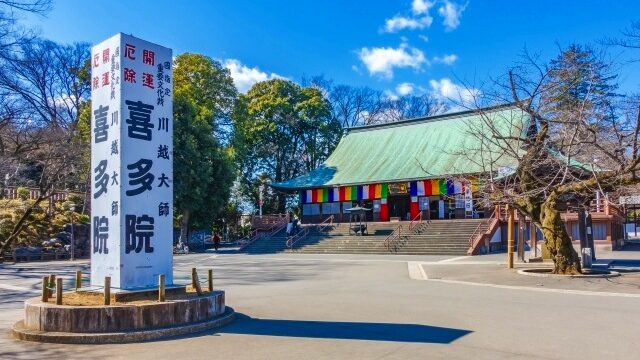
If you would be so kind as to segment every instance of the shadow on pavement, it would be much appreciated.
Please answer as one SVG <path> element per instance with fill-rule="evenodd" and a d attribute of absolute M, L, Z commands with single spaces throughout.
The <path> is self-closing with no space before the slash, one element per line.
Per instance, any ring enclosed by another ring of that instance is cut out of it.
<path fill-rule="evenodd" d="M 256 319 L 242 314 L 238 314 L 235 322 L 215 332 L 222 334 L 236 334 L 310 338 L 360 340 L 417 343 L 427 343 L 448 344 L 472 332 L 473 331 L 416 324 L 376 323 L 350 322 L 323 321 Z"/>

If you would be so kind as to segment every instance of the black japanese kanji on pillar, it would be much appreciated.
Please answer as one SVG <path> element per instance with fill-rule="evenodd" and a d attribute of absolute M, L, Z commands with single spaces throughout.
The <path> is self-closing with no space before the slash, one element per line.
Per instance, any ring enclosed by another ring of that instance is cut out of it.
<path fill-rule="evenodd" d="M 140 253 L 144 247 L 144 253 L 153 253 L 154 249 L 151 245 L 151 239 L 154 234 L 154 218 L 147 215 L 138 216 L 134 215 L 125 215 L 125 253 L 128 254 L 132 251 L 136 253 Z"/>
<path fill-rule="evenodd" d="M 93 253 L 108 254 L 108 250 L 107 243 L 109 232 L 108 222 L 108 218 L 104 216 L 100 217 L 95 215 L 93 218 Z"/>
<path fill-rule="evenodd" d="M 138 195 L 146 191 L 151 191 L 153 182 L 155 177 L 150 171 L 154 161 L 147 159 L 141 159 L 134 163 L 127 165 L 127 169 L 131 171 L 128 173 L 129 183 L 133 188 L 126 191 L 126 196 L 133 196 Z"/>
<path fill-rule="evenodd" d="M 107 131 L 109 127 L 107 123 L 108 112 L 109 106 L 105 106 L 99 105 L 98 109 L 94 110 L 94 114 L 95 126 L 93 130 L 94 134 L 94 142 L 99 143 L 108 140 L 108 133 Z"/>
<path fill-rule="evenodd" d="M 152 141 L 152 130 L 155 126 L 151 121 L 151 113 L 155 106 L 148 104 L 146 104 L 140 101 L 132 101 L 126 100 L 125 103 L 129 111 L 129 116 L 126 121 L 128 125 L 128 137 L 148 141 Z"/>

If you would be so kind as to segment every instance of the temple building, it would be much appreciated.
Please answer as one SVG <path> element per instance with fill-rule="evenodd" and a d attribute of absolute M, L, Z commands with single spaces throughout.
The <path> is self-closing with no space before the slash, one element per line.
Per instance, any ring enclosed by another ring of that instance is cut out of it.
<path fill-rule="evenodd" d="M 336 222 L 349 222 L 349 209 L 357 205 L 370 209 L 365 220 L 376 222 L 490 218 L 493 214 L 499 221 L 495 224 L 498 228 L 504 225 L 504 218 L 492 208 L 485 208 L 483 182 L 490 174 L 494 179 L 511 175 L 517 166 L 517 159 L 506 155 L 500 147 L 507 146 L 521 150 L 523 145 L 520 140 L 535 131 L 527 114 L 511 104 L 495 107 L 346 129 L 342 138 L 333 152 L 320 167 L 299 177 L 270 185 L 279 191 L 298 193 L 302 223 L 320 223 L 329 219 Z M 616 248 L 624 242 L 624 212 L 596 194 L 589 211 L 593 221 L 593 233 L 596 243 L 611 248 Z M 578 239 L 578 215 L 568 208 L 562 215 L 570 235 L 574 240 Z M 504 135 L 500 144 L 486 140 L 496 133 Z M 530 225 L 527 219 L 523 237 L 530 238 Z M 572 160 L 577 168 L 586 166 Z M 551 156 L 563 156 L 550 151 Z M 538 229 L 536 237 L 543 239 Z"/>
<path fill-rule="evenodd" d="M 357 127 L 348 129 L 334 151 L 320 167 L 300 177 L 272 185 L 278 190 L 299 192 L 303 221 L 310 222 L 321 221 L 331 215 L 344 220 L 349 213 L 344 210 L 352 207 L 354 202 L 372 210 L 370 221 L 410 220 L 420 215 L 425 219 L 444 219 L 481 218 L 487 216 L 487 210 L 479 205 L 478 196 L 482 196 L 479 191 L 487 172 L 501 173 L 517 166 L 515 159 L 502 155 L 498 149 L 489 144 L 483 144 L 477 132 L 482 130 L 488 120 L 502 133 L 518 136 L 528 129 L 528 116 L 515 106 L 501 106 L 484 110 L 481 114 L 476 111 L 467 111 L 390 123 Z"/>

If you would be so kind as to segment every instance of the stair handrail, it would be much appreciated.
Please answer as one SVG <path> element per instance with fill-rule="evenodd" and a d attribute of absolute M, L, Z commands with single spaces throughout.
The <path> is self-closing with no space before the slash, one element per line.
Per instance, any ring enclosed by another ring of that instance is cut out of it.
<path fill-rule="evenodd" d="M 422 223 L 422 212 L 421 212 L 413 218 L 410 222 L 409 227 L 409 232 L 413 232 L 414 228 L 418 225 Z"/>
<path fill-rule="evenodd" d="M 300 231 L 293 236 L 286 240 L 286 246 L 290 249 L 292 249 L 296 242 L 297 242 L 307 236 L 309 232 L 309 227 L 307 226 L 308 227 L 303 227 Z"/>
<path fill-rule="evenodd" d="M 385 246 L 388 251 L 391 251 L 391 247 L 393 241 L 393 243 L 398 242 L 402 233 L 402 225 L 399 225 L 392 233 L 385 238 L 384 243 Z"/>
<path fill-rule="evenodd" d="M 333 226 L 334 215 L 332 215 L 325 219 L 324 221 L 317 225 L 317 230 L 318 232 L 322 232 L 327 228 Z"/>
<path fill-rule="evenodd" d="M 269 230 L 268 229 L 269 235 L 269 237 L 271 237 L 282 230 L 287 226 L 288 222 L 288 217 L 284 218 L 278 222 L 273 224 Z"/>
<path fill-rule="evenodd" d="M 481 222 L 476 228 L 468 240 L 469 247 L 468 254 L 472 254 L 474 250 L 481 241 L 484 240 L 484 235 L 490 232 L 493 227 L 499 222 L 500 218 L 500 213 L 499 208 L 495 208 L 490 217 L 486 220 Z M 483 225 L 487 225 L 487 229 L 483 232 L 481 231 Z"/>
<path fill-rule="evenodd" d="M 264 233 L 260 233 L 258 229 L 253 229 L 248 235 L 238 241 L 242 244 L 241 245 L 238 250 L 242 250 L 264 236 Z"/>

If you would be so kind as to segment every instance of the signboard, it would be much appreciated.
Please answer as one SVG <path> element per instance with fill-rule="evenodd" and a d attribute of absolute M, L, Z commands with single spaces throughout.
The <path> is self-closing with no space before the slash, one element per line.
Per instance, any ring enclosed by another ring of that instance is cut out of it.
<path fill-rule="evenodd" d="M 473 210 L 473 201 L 472 190 L 470 186 L 466 186 L 465 189 L 464 197 L 465 203 L 465 211 L 468 212 L 472 212 Z"/>
<path fill-rule="evenodd" d="M 399 183 L 392 183 L 388 184 L 388 189 L 389 195 L 404 195 L 408 194 L 408 189 L 407 184 L 406 182 L 403 182 Z"/>
<path fill-rule="evenodd" d="M 92 81 L 91 195 L 92 199 L 91 230 L 91 285 L 103 286 L 105 276 L 110 276 L 112 287 L 123 289 L 143 288 L 157 285 L 158 274 L 165 274 L 167 284 L 172 284 L 173 154 L 172 53 L 170 49 L 120 33 L 93 47 L 91 56 Z"/>

